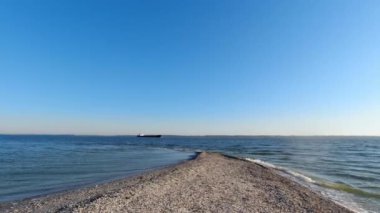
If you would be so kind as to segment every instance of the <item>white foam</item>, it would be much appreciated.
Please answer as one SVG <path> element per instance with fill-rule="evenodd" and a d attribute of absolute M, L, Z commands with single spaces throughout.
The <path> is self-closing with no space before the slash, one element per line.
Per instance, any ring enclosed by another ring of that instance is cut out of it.
<path fill-rule="evenodd" d="M 251 162 L 256 163 L 263 166 L 276 169 L 286 173 L 295 177 L 301 179 L 310 183 L 317 183 L 313 179 L 302 174 L 280 167 L 274 165 L 270 163 L 263 161 L 259 159 L 244 158 L 246 159 L 246 160 Z"/>
<path fill-rule="evenodd" d="M 302 174 L 282 167 L 276 166 L 270 163 L 257 159 L 245 158 L 245 160 L 261 165 L 268 168 L 272 168 L 281 172 L 278 174 L 280 174 L 294 180 L 304 186 L 308 187 L 314 191 L 317 191 L 324 196 L 329 198 L 335 202 L 339 205 L 343 206 L 353 211 L 354 212 L 372 213 L 372 212 L 364 210 L 363 208 L 359 207 L 356 203 L 349 199 L 341 199 L 344 198 L 344 197 L 342 193 L 337 193 L 332 190 L 322 188 L 317 185 L 317 181 L 313 180 L 313 179 Z"/>
<path fill-rule="evenodd" d="M 274 165 L 267 162 L 265 162 L 261 160 L 257 159 L 245 158 L 245 160 L 261 165 L 265 167 L 274 168 L 276 169 L 279 168 Z"/>
<path fill-rule="evenodd" d="M 303 180 L 308 182 L 311 183 L 316 183 L 316 181 L 315 181 L 311 178 L 299 173 L 293 171 L 287 170 L 286 171 L 286 172 L 296 177 L 303 179 Z"/>

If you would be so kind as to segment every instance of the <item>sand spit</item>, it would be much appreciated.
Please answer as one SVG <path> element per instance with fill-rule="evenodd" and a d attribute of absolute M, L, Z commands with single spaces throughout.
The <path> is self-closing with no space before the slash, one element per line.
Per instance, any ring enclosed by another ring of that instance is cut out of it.
<path fill-rule="evenodd" d="M 350 211 L 290 180 L 277 174 L 273 169 L 243 160 L 214 153 L 201 153 L 194 159 L 178 165 L 138 176 L 96 186 L 58 194 L 11 203 L 0 204 L 0 212 L 293 212 L 350 212 Z"/>

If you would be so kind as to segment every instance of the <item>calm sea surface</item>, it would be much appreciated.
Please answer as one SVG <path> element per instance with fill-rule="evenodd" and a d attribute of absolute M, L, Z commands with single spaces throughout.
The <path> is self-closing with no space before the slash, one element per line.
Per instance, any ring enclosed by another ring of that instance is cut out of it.
<path fill-rule="evenodd" d="M 277 168 L 285 175 L 351 208 L 359 211 L 380 212 L 380 137 L 280 137 L 263 136 L 241 137 L 214 136 L 206 137 L 186 137 L 168 136 L 161 138 L 139 138 L 132 136 L 105 137 L 99 136 L 37 136 L 15 135 L 0 135 L 0 201 L 16 200 L 55 192 L 67 189 L 111 180 L 131 175 L 177 163 L 192 157 L 195 151 L 215 151 L 246 158 L 253 161 Z"/>

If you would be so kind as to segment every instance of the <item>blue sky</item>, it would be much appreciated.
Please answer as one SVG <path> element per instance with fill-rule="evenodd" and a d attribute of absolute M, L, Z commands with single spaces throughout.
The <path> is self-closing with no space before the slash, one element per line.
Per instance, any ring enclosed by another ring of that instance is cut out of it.
<path fill-rule="evenodd" d="M 340 0 L 328 1 L 301 0 L 297 1 L 190 0 L 134 1 L 93 1 L 61 0 L 55 1 L 1 0 L 0 8 L 0 133 L 95 134 L 136 134 L 140 132 L 170 134 L 210 134 L 353 135 L 380 135 L 380 2 L 375 0 L 361 1 Z"/>

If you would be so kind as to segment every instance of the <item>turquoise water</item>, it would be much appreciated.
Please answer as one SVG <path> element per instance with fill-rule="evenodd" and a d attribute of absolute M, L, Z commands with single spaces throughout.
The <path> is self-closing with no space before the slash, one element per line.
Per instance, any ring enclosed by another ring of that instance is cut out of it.
<path fill-rule="evenodd" d="M 266 136 L 244 137 L 185 137 L 169 136 L 161 138 L 137 138 L 133 136 L 104 137 L 96 136 L 27 136 L 1 135 L 0 140 L 0 201 L 14 200 L 57 191 L 68 188 L 86 185 L 118 178 L 175 163 L 191 158 L 195 151 L 216 151 L 245 158 L 277 168 L 295 179 L 337 201 L 351 208 L 359 211 L 380 212 L 380 137 L 274 137 Z"/>

